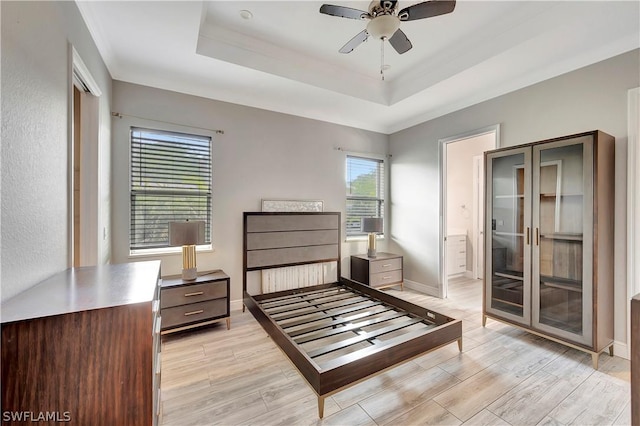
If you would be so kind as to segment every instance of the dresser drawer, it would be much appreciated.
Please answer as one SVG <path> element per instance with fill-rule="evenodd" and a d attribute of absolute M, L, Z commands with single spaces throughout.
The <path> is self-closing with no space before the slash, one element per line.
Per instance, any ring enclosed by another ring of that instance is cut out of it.
<path fill-rule="evenodd" d="M 391 271 L 373 274 L 370 275 L 370 280 L 369 285 L 372 287 L 377 287 L 395 283 L 401 282 L 403 278 L 402 274 L 402 270 L 395 270 Z"/>
<path fill-rule="evenodd" d="M 402 258 L 399 258 L 370 261 L 370 274 L 375 274 L 384 272 L 388 271 L 401 270 L 402 268 Z"/>
<path fill-rule="evenodd" d="M 227 297 L 227 281 L 219 281 L 215 282 L 191 285 L 163 289 L 161 295 L 161 307 L 163 308 L 162 315 L 165 315 L 165 308 L 194 303 L 214 299 L 223 298 Z"/>
<path fill-rule="evenodd" d="M 219 317 L 228 316 L 227 309 L 227 299 L 216 299 L 207 301 L 163 309 L 162 314 L 162 329 L 165 329 L 187 324 L 203 321 Z"/>
<path fill-rule="evenodd" d="M 449 244 L 453 244 L 458 245 L 458 244 L 462 245 L 466 245 L 466 236 L 464 235 L 454 235 L 446 237 Z"/>

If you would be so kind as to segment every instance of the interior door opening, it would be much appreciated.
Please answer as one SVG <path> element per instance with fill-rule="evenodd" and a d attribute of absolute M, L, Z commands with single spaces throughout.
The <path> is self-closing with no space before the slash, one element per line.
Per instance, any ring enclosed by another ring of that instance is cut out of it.
<path fill-rule="evenodd" d="M 99 263 L 102 240 L 100 231 L 100 195 L 101 191 L 100 184 L 101 165 L 100 152 L 99 121 L 100 113 L 99 98 L 102 92 L 74 48 L 70 45 L 69 49 L 71 65 L 70 90 L 69 157 L 69 246 L 69 266 L 91 266 Z"/>
<path fill-rule="evenodd" d="M 72 199 L 73 209 L 73 225 L 72 229 L 73 251 L 73 267 L 81 266 L 80 257 L 81 249 L 80 245 L 81 237 L 81 202 L 80 198 L 81 194 L 80 187 L 81 163 L 81 97 L 81 92 L 75 83 L 73 89 L 73 151 L 72 155 L 73 173 L 73 195 Z"/>
<path fill-rule="evenodd" d="M 442 163 L 441 190 L 441 261 L 440 274 L 441 280 L 440 297 L 449 297 L 449 280 L 456 279 L 480 280 L 483 274 L 484 254 L 484 152 L 494 149 L 498 146 L 499 134 L 499 126 L 498 125 L 441 140 Z"/>

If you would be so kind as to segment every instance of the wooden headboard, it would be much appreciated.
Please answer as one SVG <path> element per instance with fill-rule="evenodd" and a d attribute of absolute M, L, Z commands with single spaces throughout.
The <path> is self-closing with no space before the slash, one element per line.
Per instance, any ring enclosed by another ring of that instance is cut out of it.
<path fill-rule="evenodd" d="M 247 272 L 275 268 L 333 261 L 337 262 L 337 277 L 340 277 L 341 242 L 340 237 L 341 216 L 340 212 L 244 212 L 243 225 L 243 292 L 247 292 Z"/>

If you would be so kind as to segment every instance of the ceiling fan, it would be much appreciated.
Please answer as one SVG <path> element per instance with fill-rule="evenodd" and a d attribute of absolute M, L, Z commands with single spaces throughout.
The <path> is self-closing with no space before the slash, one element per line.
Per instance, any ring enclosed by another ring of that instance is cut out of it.
<path fill-rule="evenodd" d="M 320 9 L 320 13 L 333 16 L 359 20 L 369 20 L 367 27 L 344 45 L 338 52 L 348 54 L 371 36 L 376 39 L 387 40 L 399 54 L 403 54 L 412 48 L 412 44 L 403 31 L 399 28 L 401 22 L 423 19 L 450 13 L 455 9 L 456 0 L 432 0 L 412 5 L 397 11 L 398 5 L 398 0 L 384 0 L 380 1 L 371 1 L 368 12 L 341 6 L 323 4 Z"/>

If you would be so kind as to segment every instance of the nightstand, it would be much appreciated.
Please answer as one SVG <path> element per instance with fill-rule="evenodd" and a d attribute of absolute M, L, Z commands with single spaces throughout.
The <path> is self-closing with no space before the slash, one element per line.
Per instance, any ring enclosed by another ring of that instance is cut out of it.
<path fill-rule="evenodd" d="M 376 258 L 370 258 L 365 255 L 352 255 L 350 259 L 351 261 L 351 279 L 357 281 L 375 288 L 384 288 L 399 285 L 403 290 L 403 257 L 392 253 L 378 252 Z"/>
<path fill-rule="evenodd" d="M 161 329 L 163 334 L 184 330 L 213 323 L 222 319 L 226 319 L 227 329 L 230 329 L 230 277 L 221 270 L 200 273 L 196 280 L 184 281 L 179 275 L 163 277 L 161 287 Z"/>

